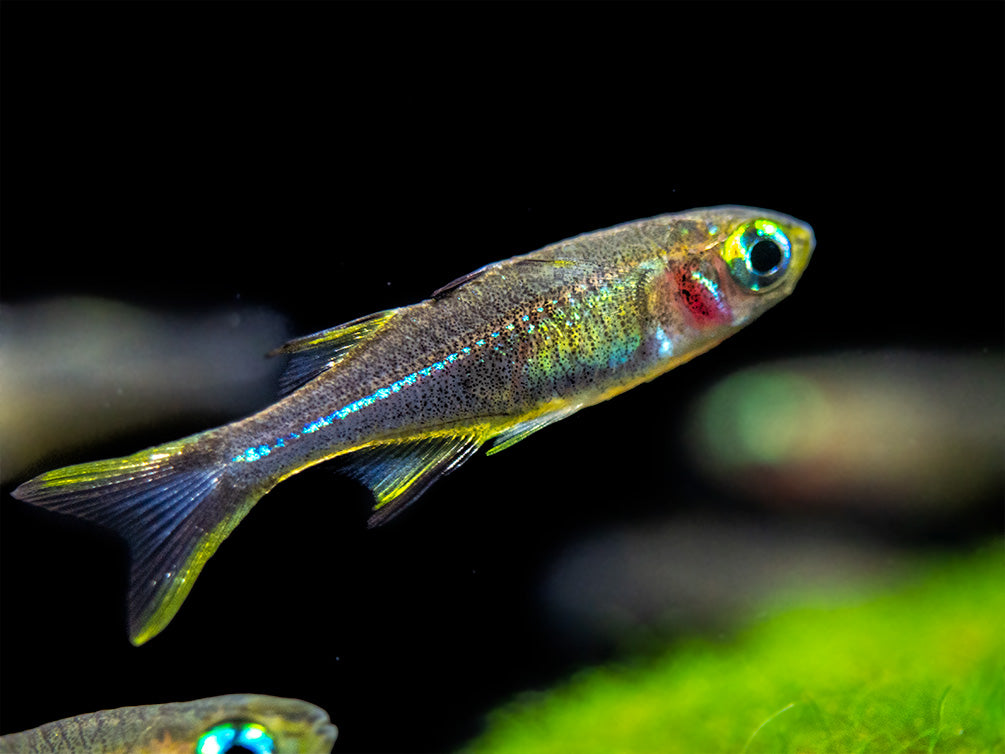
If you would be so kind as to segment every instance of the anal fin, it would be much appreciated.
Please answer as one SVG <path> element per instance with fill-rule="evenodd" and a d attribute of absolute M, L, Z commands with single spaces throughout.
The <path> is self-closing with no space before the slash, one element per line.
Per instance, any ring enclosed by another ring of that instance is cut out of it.
<path fill-rule="evenodd" d="M 440 477 L 453 471 L 474 454 L 483 442 L 481 433 L 437 435 L 425 438 L 384 443 L 368 447 L 354 453 L 347 459 L 344 468 L 347 474 L 360 481 L 370 488 L 376 500 L 373 513 L 368 521 L 370 528 L 386 523 L 413 502 Z"/>

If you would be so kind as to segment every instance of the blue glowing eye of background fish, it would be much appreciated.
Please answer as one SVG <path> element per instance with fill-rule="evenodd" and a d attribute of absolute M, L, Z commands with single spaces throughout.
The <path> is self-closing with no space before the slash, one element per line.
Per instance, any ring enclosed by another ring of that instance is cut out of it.
<path fill-rule="evenodd" d="M 263 726 L 257 724 L 236 722 L 217 725 L 205 733 L 199 740 L 195 750 L 195 754 L 223 754 L 230 752 L 246 751 L 255 754 L 275 754 L 275 742 Z"/>
<path fill-rule="evenodd" d="M 772 287 L 782 279 L 788 268 L 791 257 L 791 243 L 782 230 L 774 223 L 768 220 L 760 219 L 749 225 L 739 229 L 727 240 L 723 255 L 728 264 L 731 275 L 739 284 L 753 292 L 762 292 Z"/>

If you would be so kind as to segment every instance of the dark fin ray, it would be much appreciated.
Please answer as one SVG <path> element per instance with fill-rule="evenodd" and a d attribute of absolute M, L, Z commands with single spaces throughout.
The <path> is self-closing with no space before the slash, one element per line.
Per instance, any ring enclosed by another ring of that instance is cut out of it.
<path fill-rule="evenodd" d="M 280 394 L 285 395 L 306 384 L 334 366 L 354 348 L 367 340 L 399 310 L 393 309 L 374 313 L 326 330 L 292 340 L 269 353 L 269 356 L 291 354 L 290 362 L 280 379 Z"/>
<path fill-rule="evenodd" d="M 455 470 L 476 452 L 483 441 L 480 434 L 450 434 L 419 439 L 380 444 L 357 451 L 347 458 L 342 468 L 348 474 L 370 488 L 376 500 L 373 513 L 367 522 L 371 529 L 390 520 L 421 496 L 438 478 Z"/>
<path fill-rule="evenodd" d="M 138 646 L 164 629 L 182 604 L 209 557 L 266 490 L 240 490 L 224 478 L 220 468 L 198 451 L 198 436 L 152 448 L 127 457 L 71 466 L 45 473 L 21 485 L 11 494 L 20 500 L 52 510 L 81 517 L 117 531 L 128 543 L 131 555 L 128 607 L 130 640 Z"/>

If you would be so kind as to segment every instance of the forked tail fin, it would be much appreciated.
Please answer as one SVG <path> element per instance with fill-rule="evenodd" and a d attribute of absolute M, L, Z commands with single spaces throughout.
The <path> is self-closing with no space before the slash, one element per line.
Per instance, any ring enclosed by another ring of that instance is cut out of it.
<path fill-rule="evenodd" d="M 45 508 L 82 517 L 115 530 L 127 540 L 132 554 L 128 603 L 130 641 L 139 646 L 166 628 L 186 597 L 207 560 L 267 489 L 248 489 L 232 484 L 223 467 L 203 448 L 204 433 L 119 458 L 75 465 L 47 472 L 21 485 L 12 493 L 14 497 Z"/>

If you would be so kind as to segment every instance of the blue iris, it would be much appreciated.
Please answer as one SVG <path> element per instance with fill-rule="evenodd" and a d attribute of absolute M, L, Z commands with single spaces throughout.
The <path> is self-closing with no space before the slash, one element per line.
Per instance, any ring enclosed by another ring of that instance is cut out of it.
<path fill-rule="evenodd" d="M 254 754 L 275 754 L 275 742 L 263 726 L 252 723 L 231 722 L 218 725 L 206 732 L 199 740 L 196 747 L 196 754 L 222 754 L 233 751 L 242 751 Z"/>

